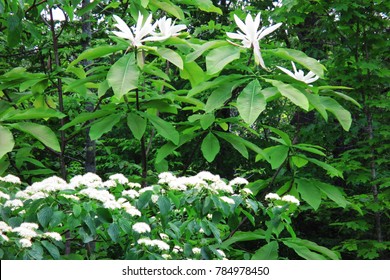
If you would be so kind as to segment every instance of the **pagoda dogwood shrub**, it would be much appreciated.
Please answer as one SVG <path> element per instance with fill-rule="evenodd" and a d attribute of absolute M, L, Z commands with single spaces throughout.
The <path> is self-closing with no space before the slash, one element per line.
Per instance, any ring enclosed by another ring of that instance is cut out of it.
<path fill-rule="evenodd" d="M 235 242 L 249 238 L 264 240 L 264 247 L 277 246 L 279 242 L 292 248 L 301 246 L 298 242 L 309 244 L 311 249 L 317 250 L 323 258 L 338 258 L 333 252 L 308 241 L 296 238 L 290 219 L 298 209 L 299 201 L 294 196 L 288 195 L 280 197 L 276 194 L 268 194 L 264 204 L 255 199 L 246 179 L 238 177 L 230 181 L 223 180 L 219 176 L 203 171 L 194 176 L 186 177 L 177 177 L 169 172 L 160 173 L 158 183 L 141 189 L 140 184 L 130 182 L 123 174 L 114 174 L 106 182 L 94 173 L 75 176 L 68 182 L 54 176 L 24 187 L 17 177 L 10 175 L 0 179 L 0 202 L 1 220 L 0 225 L 1 259 L 213 259 L 260 258 L 261 251 L 254 254 L 247 253 L 235 246 Z M 237 226 L 248 218 L 256 230 L 252 232 L 237 231 Z M 290 236 L 281 238 L 281 234 L 286 229 Z"/>

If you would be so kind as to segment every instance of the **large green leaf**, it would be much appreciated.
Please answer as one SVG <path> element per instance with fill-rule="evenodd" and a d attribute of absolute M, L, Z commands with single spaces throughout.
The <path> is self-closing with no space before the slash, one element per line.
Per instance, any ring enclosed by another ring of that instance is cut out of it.
<path fill-rule="evenodd" d="M 0 159 L 7 153 L 12 151 L 15 143 L 14 140 L 12 133 L 11 134 L 10 130 L 5 127 L 0 125 Z"/>
<path fill-rule="evenodd" d="M 87 112 L 86 113 L 82 113 L 78 115 L 71 121 L 60 128 L 60 130 L 64 130 L 70 127 L 74 126 L 78 124 L 83 123 L 90 120 L 103 117 L 113 113 L 115 111 L 113 110 L 99 110 L 91 113 Z"/>
<path fill-rule="evenodd" d="M 171 204 L 170 200 L 166 197 L 164 196 L 160 196 L 158 199 L 157 203 L 160 210 L 161 215 L 165 216 L 168 215 L 171 209 Z"/>
<path fill-rule="evenodd" d="M 245 144 L 245 140 L 242 138 L 234 134 L 230 133 L 215 131 L 214 133 L 219 137 L 223 139 L 233 146 L 244 158 L 248 159 L 248 152 L 247 148 Z"/>
<path fill-rule="evenodd" d="M 275 87 L 278 89 L 282 96 L 283 96 L 287 98 L 296 105 L 300 107 L 306 111 L 308 111 L 309 107 L 309 103 L 307 98 L 303 92 L 292 86 L 276 80 L 266 79 L 265 80 L 265 81 L 270 83 Z"/>
<path fill-rule="evenodd" d="M 298 50 L 283 48 L 276 48 L 278 49 L 263 50 L 264 53 L 268 53 L 281 58 L 284 59 L 293 61 L 298 63 L 302 65 L 314 73 L 322 78 L 324 77 L 324 73 L 325 67 L 315 59 L 307 56 L 306 54 Z"/>
<path fill-rule="evenodd" d="M 108 229 L 108 234 L 113 242 L 116 243 L 119 241 L 120 233 L 120 227 L 115 223 L 111 223 Z"/>
<path fill-rule="evenodd" d="M 224 106 L 224 104 L 228 101 L 232 94 L 232 90 L 238 85 L 243 82 L 245 82 L 243 80 L 233 81 L 235 82 L 226 83 L 221 85 L 211 93 L 207 100 L 204 110 L 208 113 L 216 109 L 218 109 Z"/>
<path fill-rule="evenodd" d="M 313 207 L 316 211 L 321 203 L 321 192 L 313 182 L 309 180 L 305 179 L 295 179 L 295 181 L 297 185 L 297 189 L 298 191 L 301 195 L 302 199 L 306 201 L 309 205 Z"/>
<path fill-rule="evenodd" d="M 265 110 L 266 106 L 266 101 L 264 97 L 261 92 L 261 88 L 260 84 L 258 80 L 254 80 L 248 84 L 243 90 L 237 99 L 237 108 L 242 118 L 248 125 L 252 125 L 257 119 L 261 112 Z"/>
<path fill-rule="evenodd" d="M 133 53 L 129 53 L 121 58 L 116 62 L 112 66 L 108 72 L 107 76 L 107 80 L 114 92 L 115 96 L 119 99 L 124 95 L 130 91 L 137 88 L 138 84 L 139 70 L 137 66 L 136 60 Z"/>
<path fill-rule="evenodd" d="M 41 243 L 53 258 L 53 259 L 57 260 L 60 259 L 60 253 L 58 247 L 54 245 L 48 241 L 46 240 L 42 240 Z"/>
<path fill-rule="evenodd" d="M 210 81 L 206 81 L 199 84 L 194 87 L 192 87 L 192 89 L 188 91 L 188 97 L 192 97 L 200 93 L 210 89 L 218 87 L 220 85 L 235 81 L 242 80 L 240 79 L 244 76 L 237 74 L 226 75 L 228 76 L 223 75 L 219 76 L 214 79 Z"/>
<path fill-rule="evenodd" d="M 180 72 L 180 76 L 181 78 L 189 80 L 191 84 L 191 87 L 194 87 L 201 83 L 205 80 L 205 74 L 201 67 L 194 61 L 190 62 L 185 62 L 183 66 L 185 68 L 181 71 Z"/>
<path fill-rule="evenodd" d="M 55 134 L 49 127 L 42 125 L 29 122 L 21 122 L 19 123 L 9 124 L 9 126 L 29 134 L 31 135 L 48 147 L 54 150 L 59 152 L 61 150 L 60 147 L 58 140 Z"/>
<path fill-rule="evenodd" d="M 237 242 L 248 241 L 263 239 L 265 239 L 265 231 L 261 229 L 259 229 L 252 232 L 248 231 L 242 232 L 243 231 L 238 231 L 231 237 L 226 240 L 219 246 L 221 249 L 225 249 L 229 247 L 233 244 Z"/>
<path fill-rule="evenodd" d="M 158 149 L 156 157 L 156 163 L 160 163 L 163 160 L 174 151 L 182 145 L 190 141 L 197 136 L 198 136 L 198 134 L 192 133 L 188 135 L 183 134 L 181 135 L 180 136 L 180 140 L 178 145 L 176 145 L 171 142 L 169 142 L 165 144 L 159 149 Z"/>
<path fill-rule="evenodd" d="M 193 44 L 194 45 L 190 45 L 196 50 L 186 56 L 186 62 L 190 62 L 195 60 L 200 56 L 206 51 L 214 48 L 224 46 L 228 44 L 228 42 L 219 40 L 221 41 L 213 41 L 207 42 L 201 45 L 201 46 Z"/>
<path fill-rule="evenodd" d="M 284 141 L 285 145 L 290 146 L 292 145 L 292 142 L 288 134 L 276 128 L 269 126 L 265 126 L 263 127 L 267 128 L 271 131 L 280 136 L 283 141 Z"/>
<path fill-rule="evenodd" d="M 218 140 L 214 135 L 213 133 L 209 132 L 202 142 L 201 146 L 201 150 L 205 159 L 209 162 L 212 162 L 215 158 L 218 153 L 219 153 L 220 149 L 220 145 Z"/>
<path fill-rule="evenodd" d="M 329 97 L 322 97 L 321 100 L 322 105 L 336 117 L 345 131 L 348 131 L 351 125 L 352 121 L 351 113 L 343 107 L 335 100 Z"/>
<path fill-rule="evenodd" d="M 100 45 L 94 48 L 89 48 L 79 55 L 75 60 L 70 63 L 69 67 L 71 67 L 79 62 L 83 60 L 92 60 L 96 58 L 100 58 L 112 53 L 122 50 L 123 50 L 123 46 Z"/>
<path fill-rule="evenodd" d="M 270 164 L 271 164 L 272 169 L 277 169 L 280 165 L 284 164 L 283 163 L 286 159 L 288 155 L 289 149 L 289 147 L 282 145 L 276 145 L 278 146 L 274 146 L 264 149 L 264 152 L 268 155 Z"/>
<path fill-rule="evenodd" d="M 157 54 L 163 58 L 169 61 L 173 64 L 177 66 L 179 69 L 183 70 L 183 61 L 180 55 L 174 51 L 170 49 L 166 48 L 158 48 L 156 51 Z"/>
<path fill-rule="evenodd" d="M 179 134 L 172 124 L 166 121 L 155 115 L 145 114 L 144 114 L 145 118 L 146 116 L 152 124 L 156 129 L 159 134 L 168 140 L 172 141 L 175 145 L 178 145 L 180 139 Z"/>
<path fill-rule="evenodd" d="M 91 140 L 95 140 L 99 138 L 104 134 L 112 130 L 113 126 L 117 124 L 121 119 L 123 113 L 116 113 L 118 114 L 114 114 L 107 116 L 95 121 L 91 126 L 89 134 L 91 139 Z"/>
<path fill-rule="evenodd" d="M 289 241 L 283 241 L 284 244 L 288 247 L 294 250 L 298 255 L 307 260 L 325 260 L 326 258 L 320 254 L 317 253 L 310 250 L 305 246 L 299 245 L 293 242 Z"/>
<path fill-rule="evenodd" d="M 161 1 L 154 0 L 150 0 L 150 5 L 156 6 L 156 7 L 181 20 L 185 19 L 183 11 L 181 10 L 179 6 L 174 5 L 171 1 L 167 0 Z"/>
<path fill-rule="evenodd" d="M 127 124 L 133 134 L 136 139 L 141 140 L 142 136 L 143 136 L 146 129 L 147 121 L 142 117 L 135 113 L 129 113 L 127 119 Z"/>
<path fill-rule="evenodd" d="M 255 252 L 251 259 L 254 260 L 277 260 L 278 258 L 278 250 L 279 246 L 277 241 L 271 241 L 271 242 L 265 245 Z"/>
<path fill-rule="evenodd" d="M 344 208 L 345 208 L 348 202 L 347 201 L 341 192 L 338 188 L 332 185 L 321 182 L 315 181 L 316 186 L 325 194 L 332 200 L 341 207 Z"/>
<path fill-rule="evenodd" d="M 215 118 L 214 114 L 211 113 L 203 115 L 200 119 L 200 122 L 202 129 L 206 130 L 208 128 L 214 123 L 215 119 Z"/>
<path fill-rule="evenodd" d="M 339 257 L 336 253 L 329 249 L 325 247 L 319 245 L 311 241 L 303 239 L 295 238 L 296 239 L 291 239 L 290 242 L 307 247 L 309 249 L 318 252 L 332 260 L 337 260 L 340 258 Z"/>
<path fill-rule="evenodd" d="M 313 163 L 319 166 L 328 172 L 331 177 L 337 176 L 338 177 L 343 178 L 343 176 L 342 172 L 337 169 L 329 164 L 326 163 L 313 158 L 304 157 L 304 158 Z"/>
<path fill-rule="evenodd" d="M 207 54 L 206 58 L 206 62 L 207 74 L 212 75 L 217 73 L 221 71 L 226 65 L 240 57 L 240 49 L 234 46 L 228 45 L 229 46 L 224 46 L 214 49 Z"/>
<path fill-rule="evenodd" d="M 9 115 L 8 114 L 7 120 L 20 120 L 37 119 L 52 118 L 50 117 L 58 118 L 62 118 L 66 116 L 66 115 L 60 112 L 56 111 L 52 109 L 44 108 L 37 109 L 35 108 L 30 108 L 32 109 L 27 109 L 22 111 L 16 110 Z"/>
<path fill-rule="evenodd" d="M 43 207 L 37 214 L 37 218 L 42 227 L 45 228 L 49 223 L 53 215 L 53 210 L 49 207 Z"/>

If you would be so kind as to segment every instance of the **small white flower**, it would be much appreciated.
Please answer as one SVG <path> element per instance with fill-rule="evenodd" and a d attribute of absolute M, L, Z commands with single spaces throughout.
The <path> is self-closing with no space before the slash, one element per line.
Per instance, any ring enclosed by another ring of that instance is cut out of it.
<path fill-rule="evenodd" d="M 81 176 L 82 175 L 78 175 L 74 177 L 70 180 L 69 187 L 70 188 L 72 189 L 77 188 L 81 186 L 85 186 L 89 188 L 95 188 L 102 187 L 103 183 L 101 178 L 96 174 L 89 172 L 85 174 Z"/>
<path fill-rule="evenodd" d="M 165 260 L 172 259 L 172 256 L 168 254 L 163 254 L 161 255 L 163 259 L 164 257 Z"/>
<path fill-rule="evenodd" d="M 116 185 L 116 181 L 112 180 L 108 180 L 102 183 L 102 185 L 103 187 L 110 188 L 116 187 L 117 183 Z"/>
<path fill-rule="evenodd" d="M 136 190 L 130 189 L 131 190 L 126 190 L 122 191 L 122 196 L 127 196 L 133 199 L 137 198 L 138 196 L 139 198 L 139 194 Z"/>
<path fill-rule="evenodd" d="M 7 200 L 11 199 L 10 198 L 10 196 L 9 195 L 4 193 L 1 191 L 0 192 L 0 199 L 3 198 Z"/>
<path fill-rule="evenodd" d="M 201 254 L 201 249 L 196 247 L 192 249 L 193 254 L 197 255 L 195 254 Z"/>
<path fill-rule="evenodd" d="M 175 36 L 179 35 L 179 31 L 186 29 L 186 25 L 183 24 L 175 25 L 174 21 L 172 24 L 172 19 L 170 18 L 167 19 L 164 15 L 164 17 L 156 21 L 154 25 L 153 24 L 154 29 L 156 26 L 160 31 L 160 33 L 152 32 L 153 37 L 148 38 L 154 41 L 161 41 L 169 38 Z"/>
<path fill-rule="evenodd" d="M 298 205 L 300 205 L 300 201 L 295 197 L 291 195 L 285 195 L 282 197 L 282 201 L 288 202 L 291 203 Z"/>
<path fill-rule="evenodd" d="M 32 230 L 36 229 L 35 230 L 39 228 L 39 225 L 35 223 L 31 223 L 25 222 L 21 224 L 20 227 Z"/>
<path fill-rule="evenodd" d="M 154 246 L 155 246 L 159 248 L 159 249 L 163 251 L 164 250 L 169 250 L 170 248 L 170 246 L 168 244 L 161 240 L 152 240 L 153 247 Z"/>
<path fill-rule="evenodd" d="M 104 208 L 109 209 L 118 209 L 122 208 L 122 205 L 116 201 L 114 200 L 108 200 L 103 203 Z"/>
<path fill-rule="evenodd" d="M 291 77 L 299 81 L 301 81 L 307 84 L 313 83 L 314 82 L 319 79 L 319 76 L 315 75 L 312 71 L 310 71 L 305 75 L 303 71 L 301 70 L 297 70 L 295 65 L 294 62 L 291 62 L 293 67 L 294 73 L 293 73 L 289 70 L 285 68 L 278 66 L 276 67 L 278 68 L 285 73 Z"/>
<path fill-rule="evenodd" d="M 202 171 L 200 172 L 195 176 L 203 180 L 211 181 L 213 182 L 220 181 L 220 177 L 219 175 L 215 175 L 208 171 Z"/>
<path fill-rule="evenodd" d="M 244 188 L 240 191 L 243 191 L 241 192 L 247 195 L 253 195 L 253 193 L 250 189 L 246 188 Z"/>
<path fill-rule="evenodd" d="M 8 242 L 9 240 L 8 236 L 7 236 L 0 232 L 0 236 L 4 241 Z"/>
<path fill-rule="evenodd" d="M 140 218 L 142 214 L 141 213 L 137 208 L 131 205 L 129 204 L 131 203 L 126 203 L 122 205 L 122 209 L 123 207 L 127 213 L 134 217 L 135 216 L 139 216 Z"/>
<path fill-rule="evenodd" d="M 137 189 L 141 188 L 141 185 L 138 183 L 134 183 L 130 182 L 127 184 L 130 188 L 134 189 L 132 188 L 137 188 Z"/>
<path fill-rule="evenodd" d="M 225 196 L 221 196 L 220 199 L 225 202 L 232 205 L 235 205 L 235 201 L 231 198 Z"/>
<path fill-rule="evenodd" d="M 8 200 L 4 203 L 4 207 L 8 207 L 12 209 L 10 210 L 15 210 L 19 208 L 24 206 L 23 202 L 21 200 L 17 199 L 12 199 L 14 200 Z"/>
<path fill-rule="evenodd" d="M 154 188 L 151 186 L 147 186 L 149 187 L 145 187 L 139 190 L 139 194 L 141 194 L 147 191 L 153 191 L 154 193 Z"/>
<path fill-rule="evenodd" d="M 23 249 L 24 248 L 28 248 L 32 246 L 32 242 L 28 239 L 24 238 L 22 239 L 19 240 L 19 241 Z"/>
<path fill-rule="evenodd" d="M 21 181 L 19 177 L 18 179 L 18 177 L 11 174 L 9 174 L 4 177 L 0 177 L 0 181 L 16 184 L 21 184 Z"/>
<path fill-rule="evenodd" d="M 0 232 L 8 232 L 12 231 L 12 227 L 11 227 L 6 223 L 4 221 L 0 221 Z"/>
<path fill-rule="evenodd" d="M 138 233 L 143 233 L 150 232 L 151 230 L 150 226 L 146 223 L 142 222 L 137 222 L 139 223 L 135 223 L 132 227 L 133 230 Z"/>
<path fill-rule="evenodd" d="M 111 175 L 109 178 L 110 180 L 117 181 L 118 183 L 123 185 L 129 183 L 128 179 L 122 174 L 118 173 L 118 174 Z"/>
<path fill-rule="evenodd" d="M 143 244 L 147 246 L 152 246 L 153 244 L 152 240 L 151 240 L 148 238 L 141 238 L 137 240 L 138 244 Z"/>
<path fill-rule="evenodd" d="M 60 234 L 56 232 L 47 232 L 43 234 L 43 237 L 45 238 L 49 237 L 47 238 L 51 238 L 57 241 L 62 241 L 62 238 Z"/>
<path fill-rule="evenodd" d="M 280 196 L 278 194 L 274 193 L 268 193 L 265 197 L 266 200 L 281 200 Z"/>
<path fill-rule="evenodd" d="M 169 236 L 168 235 L 164 233 L 161 233 L 159 234 L 161 239 L 165 240 L 169 240 Z"/>
<path fill-rule="evenodd" d="M 29 197 L 28 198 L 28 199 L 35 200 L 36 200 L 48 197 L 48 194 L 46 193 L 40 192 L 38 192 L 33 194 Z"/>
<path fill-rule="evenodd" d="M 132 27 L 132 31 L 120 17 L 113 15 L 114 20 L 118 23 L 113 25 L 121 31 L 111 31 L 117 36 L 129 40 L 132 46 L 138 47 L 142 46 L 142 43 L 146 41 L 150 41 L 151 39 L 145 37 L 151 34 L 154 28 L 152 24 L 151 25 L 152 19 L 152 14 L 149 15 L 147 19 L 143 23 L 143 15 L 139 12 L 137 23 L 135 27 Z"/>
<path fill-rule="evenodd" d="M 157 203 L 157 202 L 159 198 L 159 196 L 154 194 L 151 196 L 151 199 L 153 203 Z"/>
<path fill-rule="evenodd" d="M 207 218 L 211 220 L 213 217 L 213 215 L 211 214 L 207 214 Z"/>
<path fill-rule="evenodd" d="M 236 177 L 236 178 L 230 181 L 229 184 L 229 185 L 233 186 L 231 185 L 246 185 L 250 183 L 244 178 L 238 177 Z"/>
<path fill-rule="evenodd" d="M 180 246 L 176 245 L 175 245 L 172 251 L 172 252 L 177 254 L 178 253 L 183 252 L 183 250 Z"/>
<path fill-rule="evenodd" d="M 163 172 L 158 175 L 159 179 L 158 184 L 170 183 L 170 182 L 175 180 L 177 179 L 176 176 L 175 176 L 170 172 Z"/>
<path fill-rule="evenodd" d="M 234 16 L 235 21 L 237 25 L 241 31 L 234 33 L 227 32 L 227 36 L 234 39 L 242 40 L 243 48 L 253 48 L 254 55 L 256 64 L 260 64 L 265 70 L 266 68 L 263 59 L 261 55 L 259 41 L 266 36 L 274 31 L 281 26 L 281 23 L 276 24 L 266 28 L 262 27 L 259 31 L 258 29 L 260 25 L 261 20 L 259 12 L 254 21 L 250 14 L 246 15 L 245 23 L 239 18 L 235 15 Z"/>
<path fill-rule="evenodd" d="M 221 250 L 219 249 L 215 250 L 224 258 L 226 257 L 225 253 Z"/>
<path fill-rule="evenodd" d="M 11 231 L 17 233 L 18 235 L 24 238 L 29 239 L 33 238 L 38 236 L 38 235 L 34 230 L 22 227 L 16 227 Z"/>

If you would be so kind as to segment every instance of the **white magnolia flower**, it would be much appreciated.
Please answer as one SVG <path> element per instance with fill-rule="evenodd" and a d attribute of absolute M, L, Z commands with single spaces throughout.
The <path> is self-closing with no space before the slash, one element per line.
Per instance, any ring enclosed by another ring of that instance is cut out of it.
<path fill-rule="evenodd" d="M 11 174 L 9 174 L 4 177 L 0 177 L 0 181 L 16 184 L 21 184 L 21 182 L 20 178 L 17 177 Z"/>
<path fill-rule="evenodd" d="M 233 33 L 227 32 L 227 36 L 234 39 L 242 40 L 243 47 L 248 48 L 253 48 L 254 55 L 256 64 L 260 64 L 265 70 L 266 68 L 263 59 L 261 55 L 259 41 L 267 35 L 271 33 L 281 26 L 282 23 L 279 23 L 266 28 L 267 27 L 262 27 L 259 31 L 260 21 L 261 23 L 260 13 L 258 13 L 254 21 L 250 14 L 246 15 L 245 23 L 238 18 L 238 16 L 234 15 L 235 22 L 241 31 L 237 31 L 237 33 Z"/>
<path fill-rule="evenodd" d="M 291 195 L 285 195 L 282 197 L 282 201 L 288 202 L 291 203 L 298 205 L 300 205 L 300 201 L 295 197 Z"/>
<path fill-rule="evenodd" d="M 130 41 L 132 46 L 138 47 L 142 45 L 142 43 L 146 41 L 150 41 L 150 38 L 144 38 L 149 35 L 150 35 L 154 28 L 152 24 L 151 25 L 152 19 L 152 14 L 149 15 L 147 19 L 143 23 L 143 15 L 139 12 L 137 23 L 135 27 L 132 27 L 132 31 L 127 25 L 119 16 L 113 15 L 114 18 L 117 24 L 113 25 L 121 31 L 111 31 L 117 36 L 126 39 Z"/>
<path fill-rule="evenodd" d="M 293 67 L 294 73 L 293 73 L 289 70 L 285 68 L 278 66 L 276 67 L 278 68 L 285 73 L 291 77 L 299 81 L 301 81 L 307 84 L 313 83 L 314 82 L 319 79 L 319 76 L 315 75 L 312 71 L 310 71 L 305 75 L 303 71 L 301 70 L 297 70 L 295 65 L 294 62 L 291 62 Z"/>
<path fill-rule="evenodd" d="M 151 230 L 150 226 L 147 224 L 143 222 L 137 222 L 139 223 L 135 223 L 132 227 L 132 228 L 135 232 L 140 233 L 150 232 Z"/>
<path fill-rule="evenodd" d="M 158 41 L 166 40 L 167 39 L 171 37 L 179 35 L 179 33 L 178 32 L 187 28 L 184 24 L 175 25 L 175 22 L 172 23 L 172 19 L 168 17 L 168 20 L 164 15 L 164 17 L 156 21 L 154 25 L 153 26 L 155 29 L 157 26 L 160 31 L 160 33 L 152 32 L 153 37 L 150 37 L 149 40 Z"/>
<path fill-rule="evenodd" d="M 266 200 L 281 200 L 280 196 L 278 194 L 274 193 L 268 193 L 265 197 Z"/>
<path fill-rule="evenodd" d="M 43 234 L 43 237 L 46 238 L 51 238 L 57 241 L 62 241 L 62 238 L 60 234 L 56 232 L 47 232 Z"/>
<path fill-rule="evenodd" d="M 28 239 L 24 238 L 22 239 L 19 240 L 19 241 L 23 249 L 24 248 L 28 248 L 32 246 L 32 242 Z"/>

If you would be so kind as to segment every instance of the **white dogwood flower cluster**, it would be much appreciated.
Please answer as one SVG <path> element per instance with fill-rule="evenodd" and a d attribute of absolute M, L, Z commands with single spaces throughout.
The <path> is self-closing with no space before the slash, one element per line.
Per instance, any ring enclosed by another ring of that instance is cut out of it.
<path fill-rule="evenodd" d="M 285 195 L 281 197 L 278 194 L 274 193 L 268 193 L 265 197 L 266 200 L 277 200 L 287 202 L 292 204 L 296 204 L 298 206 L 300 205 L 300 201 L 295 197 L 291 195 Z"/>
<path fill-rule="evenodd" d="M 14 184 L 21 184 L 21 182 L 20 178 L 11 174 L 9 174 L 4 177 L 1 177 L 0 175 L 0 181 L 1 181 Z"/>
<path fill-rule="evenodd" d="M 160 249 L 162 251 L 166 251 L 170 249 L 170 246 L 165 242 L 161 240 L 155 239 L 156 240 L 152 240 L 148 238 L 141 238 L 137 240 L 138 244 L 141 244 L 147 246 L 156 247 Z"/>
<path fill-rule="evenodd" d="M 133 230 L 138 233 L 147 233 L 151 231 L 151 230 L 150 226 L 146 223 L 142 222 L 137 222 L 139 223 L 135 223 L 132 227 Z"/>

